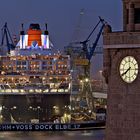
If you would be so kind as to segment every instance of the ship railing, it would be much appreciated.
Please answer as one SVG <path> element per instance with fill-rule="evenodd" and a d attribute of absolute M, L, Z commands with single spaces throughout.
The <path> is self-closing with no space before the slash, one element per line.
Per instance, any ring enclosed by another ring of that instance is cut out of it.
<path fill-rule="evenodd" d="M 11 90 L 11 86 L 7 83 L 8 84 L 2 84 L 0 85 L 0 89 L 6 89 L 10 88 Z"/>
<path fill-rule="evenodd" d="M 17 70 L 20 72 L 14 71 L 13 73 L 13 70 L 7 69 L 4 75 L 9 76 L 21 76 L 21 73 L 24 73 L 24 75 L 35 76 L 35 75 L 39 76 L 43 76 L 45 73 L 45 75 L 50 77 L 51 76 L 65 76 L 70 74 L 70 71 L 69 70 L 63 71 L 61 69 L 58 71 L 62 71 L 60 72 L 54 72 L 56 71 L 50 72 L 52 69 L 50 70 L 37 70 L 33 72 L 34 71 L 27 70 L 29 71 L 25 70 Z"/>
<path fill-rule="evenodd" d="M 36 94 L 38 93 L 43 94 L 47 94 L 50 93 L 48 94 L 55 93 L 70 93 L 70 89 L 27 89 L 29 90 L 25 89 L 0 89 L 0 94 L 29 94 L 27 93 Z"/>
<path fill-rule="evenodd" d="M 43 75 L 45 72 L 48 76 L 51 75 L 69 75 L 70 74 L 70 70 L 64 69 L 58 69 L 55 71 L 51 69 L 53 68 L 47 69 L 40 69 L 42 70 L 38 69 L 37 70 L 35 69 L 31 70 L 33 69 L 17 69 L 13 71 L 13 69 L 7 68 L 5 74 L 6 75 L 21 75 L 21 73 L 26 73 L 28 75 Z"/>

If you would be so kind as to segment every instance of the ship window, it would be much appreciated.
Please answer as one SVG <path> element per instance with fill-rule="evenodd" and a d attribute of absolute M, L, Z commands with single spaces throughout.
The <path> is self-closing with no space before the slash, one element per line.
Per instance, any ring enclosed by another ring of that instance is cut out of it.
<path fill-rule="evenodd" d="M 40 61 L 30 61 L 30 69 L 33 70 L 39 70 L 40 68 Z"/>
<path fill-rule="evenodd" d="M 22 61 L 22 65 L 26 65 L 26 61 Z"/>
<path fill-rule="evenodd" d="M 42 66 L 43 71 L 44 70 L 47 70 L 47 66 Z"/>
<path fill-rule="evenodd" d="M 48 70 L 52 70 L 53 69 L 52 66 L 48 66 Z"/>
<path fill-rule="evenodd" d="M 47 64 L 52 65 L 52 60 L 51 60 L 47 62 L 49 63 Z"/>
<path fill-rule="evenodd" d="M 17 70 L 26 70 L 26 67 L 17 67 Z"/>
<path fill-rule="evenodd" d="M 48 62 L 47 61 L 43 61 L 42 64 L 42 68 L 43 70 L 47 70 L 47 64 Z"/>
<path fill-rule="evenodd" d="M 135 8 L 134 12 L 135 12 L 134 16 L 135 14 L 134 19 L 135 24 L 136 23 L 140 23 L 140 8 Z"/>
<path fill-rule="evenodd" d="M 21 61 L 17 61 L 17 65 L 21 65 Z"/>
<path fill-rule="evenodd" d="M 13 70 L 13 61 L 4 61 L 3 60 L 2 65 L 3 70 Z"/>
<path fill-rule="evenodd" d="M 26 65 L 26 61 L 17 61 L 17 65 Z"/>
<path fill-rule="evenodd" d="M 47 61 L 43 61 L 42 63 L 43 65 L 47 65 Z"/>
<path fill-rule="evenodd" d="M 16 65 L 17 63 L 17 70 L 26 70 L 26 65 L 27 67 L 26 63 L 27 65 L 26 61 L 17 61 Z"/>

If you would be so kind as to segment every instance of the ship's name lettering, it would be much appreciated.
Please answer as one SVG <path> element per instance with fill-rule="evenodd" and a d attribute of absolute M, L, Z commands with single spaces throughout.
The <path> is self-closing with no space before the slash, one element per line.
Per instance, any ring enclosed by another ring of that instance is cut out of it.
<path fill-rule="evenodd" d="M 6 125 L 0 125 L 0 130 L 4 131 L 17 130 L 26 130 L 24 131 L 28 130 L 32 130 L 32 128 L 33 130 L 32 125 L 26 124 L 21 125 L 23 124 L 16 124 L 14 125 L 8 124 Z"/>
<path fill-rule="evenodd" d="M 80 128 L 81 125 L 77 124 L 79 125 L 75 124 L 74 125 L 68 124 L 55 124 L 55 130 L 68 130 L 72 128 L 76 129 Z"/>
<path fill-rule="evenodd" d="M 1 125 L 0 128 L 0 130 L 11 130 L 12 128 L 12 126 L 10 125 Z"/>
<path fill-rule="evenodd" d="M 74 127 L 76 129 L 80 128 L 81 125 L 79 124 L 75 124 Z"/>
<path fill-rule="evenodd" d="M 58 124 L 55 124 L 55 129 L 58 130 L 64 130 L 71 129 L 71 125 Z"/>
<path fill-rule="evenodd" d="M 58 131 L 61 130 L 59 131 L 64 130 L 71 130 L 80 128 L 82 126 L 79 124 L 1 124 L 0 127 L 0 131 L 11 131 L 9 130 L 16 131 L 26 131 L 30 130 L 32 131 L 49 130 L 47 131 L 54 130 Z"/>
<path fill-rule="evenodd" d="M 32 130 L 32 125 L 24 124 L 26 125 L 19 124 L 21 125 L 16 125 L 15 124 L 16 130 Z"/>
<path fill-rule="evenodd" d="M 52 130 L 53 129 L 53 125 L 49 124 L 43 125 L 45 124 L 39 125 L 36 124 L 35 126 L 35 130 Z"/>

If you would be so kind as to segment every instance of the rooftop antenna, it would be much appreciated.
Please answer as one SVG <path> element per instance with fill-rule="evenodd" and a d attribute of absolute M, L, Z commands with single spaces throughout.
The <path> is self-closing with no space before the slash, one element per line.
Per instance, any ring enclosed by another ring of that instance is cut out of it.
<path fill-rule="evenodd" d="M 24 24 L 22 23 L 21 25 L 21 29 L 20 34 L 22 35 L 26 34 L 24 32 Z"/>
<path fill-rule="evenodd" d="M 48 35 L 49 33 L 47 29 L 47 23 L 45 23 L 46 30 L 44 32 L 45 35 Z"/>
<path fill-rule="evenodd" d="M 45 23 L 46 31 L 47 29 L 47 23 Z"/>

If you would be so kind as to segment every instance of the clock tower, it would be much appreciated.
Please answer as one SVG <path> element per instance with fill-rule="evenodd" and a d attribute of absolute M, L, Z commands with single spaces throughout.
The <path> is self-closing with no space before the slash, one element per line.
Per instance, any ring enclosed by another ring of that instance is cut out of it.
<path fill-rule="evenodd" d="M 107 111 L 106 134 L 106 140 L 140 140 L 140 0 L 123 0 L 123 31 L 113 32 L 110 25 L 106 25 L 103 36 L 104 48 L 104 60 L 103 64 L 104 68 L 103 73 L 105 78 L 108 85 L 108 92 Z"/>

